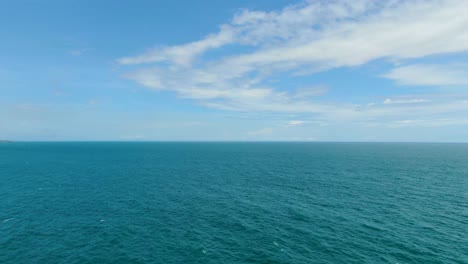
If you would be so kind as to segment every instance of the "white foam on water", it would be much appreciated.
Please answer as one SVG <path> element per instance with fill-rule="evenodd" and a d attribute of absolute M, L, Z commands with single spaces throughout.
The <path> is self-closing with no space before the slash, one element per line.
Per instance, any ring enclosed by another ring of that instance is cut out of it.
<path fill-rule="evenodd" d="M 279 246 L 277 242 L 275 241 L 272 243 L 276 246 Z"/>
<path fill-rule="evenodd" d="M 11 218 L 1 221 L 4 223 L 9 222 L 9 221 L 14 219 L 15 218 Z"/>

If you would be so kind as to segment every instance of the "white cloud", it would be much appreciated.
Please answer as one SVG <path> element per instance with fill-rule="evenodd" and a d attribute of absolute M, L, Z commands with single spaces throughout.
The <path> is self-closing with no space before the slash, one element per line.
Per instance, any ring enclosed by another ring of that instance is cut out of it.
<path fill-rule="evenodd" d="M 319 96 L 323 95 L 327 93 L 329 89 L 325 86 L 323 85 L 318 86 L 308 87 L 296 89 L 294 96 L 296 98 L 306 98 Z"/>
<path fill-rule="evenodd" d="M 143 54 L 133 57 L 127 57 L 119 59 L 118 62 L 125 65 L 137 64 L 168 61 L 180 66 L 189 66 L 195 57 L 207 51 L 207 50 L 217 48 L 230 43 L 233 41 L 234 33 L 230 26 L 223 26 L 221 30 L 218 34 L 212 34 L 201 40 L 182 45 L 169 47 L 155 48 Z"/>
<path fill-rule="evenodd" d="M 386 104 L 410 104 L 421 103 L 430 102 L 426 99 L 417 99 L 419 98 L 413 99 L 394 99 L 386 98 L 383 103 Z"/>
<path fill-rule="evenodd" d="M 451 103 L 444 100 L 430 102 L 425 99 L 387 99 L 384 104 L 364 105 L 318 101 L 315 97 L 327 92 L 327 88 L 301 89 L 294 90 L 289 87 L 277 87 L 270 81 L 277 73 L 296 74 L 308 74 L 333 68 L 362 65 L 377 59 L 395 60 L 419 58 L 432 55 L 468 51 L 468 6 L 464 0 L 440 0 L 382 1 L 360 0 L 354 1 L 337 0 L 333 1 L 311 1 L 287 7 L 279 11 L 266 12 L 245 10 L 235 15 L 229 23 L 220 26 L 219 31 L 200 40 L 176 46 L 157 48 L 139 55 L 118 59 L 121 65 L 155 64 L 126 73 L 126 77 L 152 89 L 174 91 L 179 97 L 195 99 L 202 106 L 231 111 L 300 113 L 313 114 L 318 120 L 370 120 L 380 118 L 396 118 L 396 116 L 431 115 L 466 112 L 468 106 L 455 99 Z M 384 77 L 408 83 L 421 83 L 421 72 L 415 71 L 407 75 L 409 65 L 395 69 Z M 203 54 L 226 45 L 248 46 L 251 52 L 241 52 L 203 60 Z M 432 71 L 437 73 L 426 81 L 431 84 L 444 84 L 456 77 L 455 83 L 465 83 L 466 79 L 439 68 Z"/>
<path fill-rule="evenodd" d="M 395 68 L 384 76 L 385 77 L 394 80 L 403 85 L 439 86 L 464 85 L 468 85 L 468 65 L 464 64 L 458 65 L 451 65 L 418 64 L 412 65 Z"/>
<path fill-rule="evenodd" d="M 284 126 L 289 127 L 302 126 L 303 125 L 307 122 L 306 121 L 298 120 L 292 120 L 288 122 L 286 122 L 288 123 Z"/>
<path fill-rule="evenodd" d="M 69 54 L 75 56 L 80 56 L 89 51 L 91 49 L 85 48 L 84 49 L 80 49 L 72 50 L 69 51 Z"/>
<path fill-rule="evenodd" d="M 427 120 L 422 119 L 412 120 L 397 120 L 392 122 L 386 125 L 389 127 L 395 128 L 396 127 L 437 127 L 446 126 L 467 125 L 468 123 L 468 119 L 466 118 L 460 118 L 456 119 L 452 118 L 439 118 L 435 119 L 431 119 Z"/>

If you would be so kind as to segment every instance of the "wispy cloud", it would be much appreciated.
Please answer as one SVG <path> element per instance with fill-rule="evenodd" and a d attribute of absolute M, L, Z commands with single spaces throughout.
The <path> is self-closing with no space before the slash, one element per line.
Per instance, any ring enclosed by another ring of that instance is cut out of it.
<path fill-rule="evenodd" d="M 417 64 L 415 65 L 410 65 L 396 68 L 383 76 L 385 77 L 394 80 L 403 85 L 435 86 L 468 85 L 468 64 L 442 64 L 438 65 L 432 64 Z"/>
<path fill-rule="evenodd" d="M 84 54 L 90 50 L 91 49 L 85 48 L 83 49 L 79 49 L 71 50 L 70 49 L 69 54 L 75 56 L 80 56 Z"/>
<path fill-rule="evenodd" d="M 417 98 L 413 99 L 394 99 L 386 98 L 383 103 L 386 104 L 410 104 L 421 103 L 430 102 L 428 101 L 430 100 Z"/>
<path fill-rule="evenodd" d="M 314 97 L 323 95 L 327 93 L 329 89 L 327 86 L 323 85 L 317 85 L 319 86 L 306 87 L 300 88 L 295 90 L 294 97 L 297 98 L 302 98 L 300 99 Z"/>
<path fill-rule="evenodd" d="M 392 127 L 436 127 L 445 126 L 464 125 L 468 124 L 468 118 L 461 118 L 457 119 L 451 118 L 440 118 L 438 119 L 432 119 L 426 120 L 422 119 L 410 120 L 398 120 L 387 124 L 387 126 Z"/>
<path fill-rule="evenodd" d="M 189 66 L 196 57 L 209 50 L 223 46 L 234 41 L 234 32 L 232 28 L 226 25 L 221 27 L 221 31 L 219 33 L 210 35 L 201 40 L 179 46 L 165 47 L 160 47 L 152 49 L 149 51 L 133 57 L 127 57 L 119 59 L 118 63 L 126 65 L 159 62 L 163 62 L 167 61 L 179 66 Z"/>
<path fill-rule="evenodd" d="M 307 123 L 305 122 L 307 121 L 299 120 L 290 120 L 292 121 L 288 121 L 285 125 L 285 127 L 292 127 L 301 126 Z"/>
<path fill-rule="evenodd" d="M 277 74 L 285 74 L 292 77 L 297 74 L 308 74 L 340 67 L 359 66 L 378 59 L 389 60 L 408 60 L 433 55 L 468 51 L 468 6 L 464 0 L 436 0 L 382 1 L 361 0 L 353 1 L 336 0 L 332 1 L 310 1 L 287 7 L 279 11 L 268 12 L 244 10 L 234 15 L 230 22 L 219 26 L 219 31 L 200 40 L 180 45 L 155 48 L 139 55 L 126 57 L 116 60 L 121 65 L 134 65 L 142 67 L 125 74 L 127 78 L 149 88 L 174 92 L 180 97 L 193 99 L 199 104 L 207 107 L 232 111 L 305 113 L 313 114 L 317 119 L 346 120 L 371 120 L 377 118 L 399 118 L 418 114 L 427 116 L 468 111 L 468 106 L 459 100 L 448 102 L 444 100 L 429 103 L 423 99 L 399 100 L 388 99 L 382 104 L 369 105 L 365 104 L 341 103 L 319 101 L 314 98 L 327 92 L 328 88 L 294 89 L 274 85 L 269 81 Z M 432 85 L 465 84 L 466 80 L 458 71 L 417 65 L 396 68 L 384 76 L 406 84 L 427 84 Z M 248 47 L 250 51 L 206 58 L 204 54 L 226 45 Z M 423 80 L 423 74 L 433 74 Z"/>

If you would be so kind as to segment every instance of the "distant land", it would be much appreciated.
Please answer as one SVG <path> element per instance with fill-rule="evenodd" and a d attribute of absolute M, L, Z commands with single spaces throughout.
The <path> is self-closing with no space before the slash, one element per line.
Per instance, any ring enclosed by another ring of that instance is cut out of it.
<path fill-rule="evenodd" d="M 1 140 L 0 138 L 0 143 L 10 143 L 13 141 L 7 140 Z"/>

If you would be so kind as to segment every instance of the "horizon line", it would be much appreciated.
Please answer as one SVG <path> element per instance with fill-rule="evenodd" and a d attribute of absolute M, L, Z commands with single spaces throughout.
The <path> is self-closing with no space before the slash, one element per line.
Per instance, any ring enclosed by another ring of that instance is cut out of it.
<path fill-rule="evenodd" d="M 11 143 L 404 143 L 427 144 L 468 144 L 468 142 L 456 141 L 332 141 L 308 140 L 310 141 L 304 140 L 0 140 L 0 142 Z"/>

